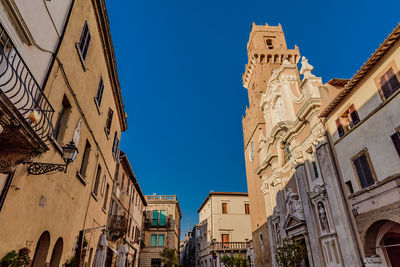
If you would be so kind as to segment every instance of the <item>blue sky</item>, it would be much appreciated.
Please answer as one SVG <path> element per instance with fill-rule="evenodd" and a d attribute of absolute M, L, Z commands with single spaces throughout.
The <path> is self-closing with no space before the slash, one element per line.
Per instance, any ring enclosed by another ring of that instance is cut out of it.
<path fill-rule="evenodd" d="M 324 82 L 332 78 L 350 78 L 399 22 L 400 1 L 277 1 L 191 1 L 166 0 L 154 1 L 116 1 L 106 0 L 125 109 L 128 114 L 128 130 L 122 135 L 121 148 L 127 154 L 144 193 L 174 194 L 178 196 L 183 214 L 182 223 L 182 233 L 186 233 L 190 226 L 198 222 L 197 210 L 210 191 L 230 191 L 247 192 L 243 149 L 242 118 L 248 99 L 241 77 L 247 60 L 246 49 L 251 23 L 275 25 L 282 24 L 288 46 L 292 49 L 296 43 L 299 47 L 301 55 L 306 56 L 314 67 L 314 74 L 322 77 Z"/>

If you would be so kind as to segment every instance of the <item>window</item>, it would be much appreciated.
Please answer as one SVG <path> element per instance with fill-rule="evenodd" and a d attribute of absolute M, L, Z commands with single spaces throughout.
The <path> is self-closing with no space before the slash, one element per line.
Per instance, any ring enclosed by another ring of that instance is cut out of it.
<path fill-rule="evenodd" d="M 127 183 L 127 187 L 126 194 L 129 195 L 129 190 L 130 192 L 129 188 L 130 190 L 130 183 L 128 179 Z"/>
<path fill-rule="evenodd" d="M 152 225 L 154 226 L 158 225 L 158 221 L 159 215 L 158 210 L 153 210 L 152 219 Z"/>
<path fill-rule="evenodd" d="M 250 214 L 249 205 L 250 204 L 244 204 L 245 208 L 245 214 Z"/>
<path fill-rule="evenodd" d="M 131 231 L 132 219 L 133 218 L 129 218 L 128 231 L 128 236 L 130 236 Z"/>
<path fill-rule="evenodd" d="M 356 169 L 357 174 L 362 188 L 365 188 L 374 184 L 375 183 L 366 152 L 362 152 L 364 153 L 354 159 L 353 162 Z"/>
<path fill-rule="evenodd" d="M 160 234 L 159 236 L 158 234 L 158 245 L 159 247 L 163 247 L 164 246 L 165 236 L 164 234 Z"/>
<path fill-rule="evenodd" d="M 229 234 L 223 234 L 222 233 L 221 238 L 223 245 L 224 248 L 228 248 L 229 246 Z M 224 244 L 225 243 L 227 244 Z"/>
<path fill-rule="evenodd" d="M 351 181 L 349 181 L 345 182 L 346 185 L 349 193 L 352 194 L 354 193 L 354 191 Z"/>
<path fill-rule="evenodd" d="M 261 245 L 265 244 L 264 243 L 263 234 L 262 232 L 260 233 L 259 234 L 259 240 Z"/>
<path fill-rule="evenodd" d="M 100 180 L 101 171 L 101 167 L 99 164 L 98 166 L 95 179 L 94 185 L 93 192 L 96 196 L 98 195 L 98 191 Z"/>
<path fill-rule="evenodd" d="M 151 242 L 150 246 L 152 247 L 156 247 L 157 245 L 157 235 L 153 234 L 151 236 Z"/>
<path fill-rule="evenodd" d="M 268 49 L 273 49 L 272 39 L 271 41 L 271 39 L 267 39 L 266 42 L 266 46 L 267 44 Z"/>
<path fill-rule="evenodd" d="M 392 68 L 391 68 L 381 77 L 380 82 L 380 84 L 382 93 L 386 99 L 390 97 L 392 94 L 400 88 L 400 84 Z"/>
<path fill-rule="evenodd" d="M 85 21 L 81 36 L 78 46 L 78 47 L 82 61 L 85 61 L 87 54 L 91 38 L 90 33 L 88 26 L 87 21 Z"/>
<path fill-rule="evenodd" d="M 121 190 L 125 189 L 124 188 L 125 175 L 123 172 L 122 176 L 121 185 Z"/>
<path fill-rule="evenodd" d="M 152 260 L 151 258 L 151 267 L 161 267 L 161 259 L 157 258 L 153 258 Z"/>
<path fill-rule="evenodd" d="M 228 204 L 226 203 L 222 203 L 222 212 L 223 214 L 227 214 L 228 212 Z"/>
<path fill-rule="evenodd" d="M 107 182 L 106 189 L 103 205 L 103 209 L 106 210 L 107 203 L 108 199 L 109 188 L 109 184 Z"/>
<path fill-rule="evenodd" d="M 159 225 L 161 226 L 165 226 L 166 218 L 166 210 L 160 210 L 160 216 Z"/>
<path fill-rule="evenodd" d="M 101 195 L 104 195 L 105 184 L 106 180 L 106 174 L 103 175 L 103 176 L 101 188 L 101 192 L 100 190 Z"/>
<path fill-rule="evenodd" d="M 400 157 L 400 133 L 398 130 L 396 133 L 391 136 L 391 138 L 393 142 L 397 152 Z"/>
<path fill-rule="evenodd" d="M 310 160 L 310 168 L 311 176 L 312 180 L 319 178 L 319 173 L 317 163 L 315 158 L 315 154 L 311 148 L 308 152 Z"/>
<path fill-rule="evenodd" d="M 89 161 L 89 159 L 91 148 L 90 142 L 86 141 L 85 148 L 82 160 L 81 167 L 79 173 L 83 179 L 86 175 L 87 168 Z"/>
<path fill-rule="evenodd" d="M 140 236 L 140 231 L 138 227 L 136 225 L 135 230 L 135 241 L 138 241 Z"/>
<path fill-rule="evenodd" d="M 100 78 L 100 81 L 98 87 L 97 93 L 95 99 L 97 105 L 100 106 L 103 94 L 104 86 L 104 84 L 102 78 Z"/>
<path fill-rule="evenodd" d="M 113 144 L 112 153 L 115 160 L 118 160 L 119 156 L 119 143 L 118 134 L 116 130 L 114 137 L 114 141 Z"/>
<path fill-rule="evenodd" d="M 113 111 L 110 109 L 108 111 L 106 123 L 105 130 L 107 137 L 110 133 L 111 127 L 113 115 Z"/>
<path fill-rule="evenodd" d="M 71 113 L 71 107 L 70 103 L 66 97 L 67 96 L 64 96 L 62 102 L 62 107 L 57 119 L 56 125 L 54 131 L 54 138 L 58 143 L 62 143 L 67 126 L 70 113 Z"/>
<path fill-rule="evenodd" d="M 356 109 L 355 108 L 354 104 L 352 104 L 336 121 L 337 129 L 339 137 L 343 136 L 343 135 L 351 129 L 360 122 L 360 120 Z"/>
<path fill-rule="evenodd" d="M 284 164 L 289 161 L 291 157 L 290 144 L 289 142 L 284 142 L 282 143 L 283 157 L 284 161 L 283 165 Z"/>

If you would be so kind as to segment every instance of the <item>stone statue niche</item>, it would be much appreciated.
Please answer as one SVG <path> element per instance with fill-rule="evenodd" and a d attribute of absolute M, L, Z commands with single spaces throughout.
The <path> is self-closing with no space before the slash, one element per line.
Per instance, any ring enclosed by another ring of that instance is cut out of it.
<path fill-rule="evenodd" d="M 322 232 L 330 232 L 328 219 L 327 217 L 327 213 L 325 207 L 325 206 L 320 200 L 317 205 L 318 216 L 320 223 Z"/>

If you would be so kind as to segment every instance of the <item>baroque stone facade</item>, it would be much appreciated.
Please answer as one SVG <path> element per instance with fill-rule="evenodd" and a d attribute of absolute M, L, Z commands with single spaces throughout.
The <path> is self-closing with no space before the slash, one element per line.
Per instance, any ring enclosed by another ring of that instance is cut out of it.
<path fill-rule="evenodd" d="M 297 46 L 294 51 L 287 50 L 281 26 L 253 26 L 249 43 L 259 43 L 257 51 L 248 50 L 249 59 L 252 63 L 251 72 L 247 67 L 243 82 L 249 93 L 249 106 L 243 123 L 246 154 L 246 164 L 248 185 L 252 179 L 259 179 L 261 183 L 258 189 L 262 192 L 264 199 L 270 246 L 269 262 L 276 267 L 275 250 L 285 238 L 294 238 L 303 243 L 307 251 L 307 258 L 301 263 L 305 266 L 358 266 L 360 262 L 357 255 L 354 236 L 351 231 L 349 215 L 343 202 L 338 179 L 334 171 L 333 162 L 329 148 L 324 126 L 319 116 L 323 96 L 335 95 L 339 88 L 329 84 L 323 86 L 321 78 L 312 74 L 313 67 L 304 56 L 301 60 L 301 69 L 298 71 L 299 52 Z M 257 261 L 258 253 L 255 260 L 255 266 L 266 266 Z M 257 237 L 253 236 L 254 247 L 258 245 Z M 255 120 L 259 120 L 258 125 L 250 122 Z M 249 195 L 255 194 L 249 187 Z M 257 162 L 255 167 L 251 162 Z M 258 95 L 257 100 L 253 95 Z"/>

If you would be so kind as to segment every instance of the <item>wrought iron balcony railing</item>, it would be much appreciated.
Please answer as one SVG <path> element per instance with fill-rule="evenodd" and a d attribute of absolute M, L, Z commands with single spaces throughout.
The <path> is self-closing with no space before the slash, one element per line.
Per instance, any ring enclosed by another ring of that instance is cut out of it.
<path fill-rule="evenodd" d="M 124 234 L 127 232 L 128 228 L 128 222 L 126 218 L 124 216 L 120 215 L 112 215 L 111 217 L 109 229 L 110 232 L 120 232 Z"/>
<path fill-rule="evenodd" d="M 53 133 L 52 119 L 54 112 L 53 108 L 22 58 L 2 25 L 0 23 L 0 89 L 29 124 L 44 143 L 48 144 Z"/>
<path fill-rule="evenodd" d="M 246 250 L 247 248 L 247 243 L 245 242 L 214 242 L 214 249 L 217 250 Z"/>

